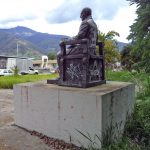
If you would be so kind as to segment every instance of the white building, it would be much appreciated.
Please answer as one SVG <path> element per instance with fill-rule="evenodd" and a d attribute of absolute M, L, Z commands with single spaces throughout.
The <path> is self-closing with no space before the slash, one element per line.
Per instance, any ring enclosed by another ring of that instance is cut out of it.
<path fill-rule="evenodd" d="M 32 58 L 24 57 L 7 56 L 0 55 L 0 69 L 11 69 L 15 67 L 13 66 L 17 66 L 20 72 L 21 71 L 25 71 L 29 70 L 29 67 L 33 67 L 33 60 Z"/>

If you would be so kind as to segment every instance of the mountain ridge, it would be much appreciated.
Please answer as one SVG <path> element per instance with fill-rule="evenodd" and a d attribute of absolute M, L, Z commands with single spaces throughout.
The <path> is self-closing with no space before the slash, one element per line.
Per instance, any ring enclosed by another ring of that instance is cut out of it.
<path fill-rule="evenodd" d="M 69 38 L 69 36 L 65 35 L 59 35 L 44 33 L 38 32 L 26 27 L 21 26 L 17 26 L 17 27 L 6 29 L 0 29 L 0 55 L 16 55 L 17 48 L 17 44 L 18 42 L 19 56 L 22 56 L 33 57 L 38 58 L 42 56 L 40 55 L 46 55 L 51 51 L 56 51 L 56 52 L 60 50 L 59 43 L 61 39 L 65 38 Z M 120 50 L 119 51 L 121 50 L 123 45 L 122 42 L 117 42 L 119 43 L 118 46 Z M 124 44 L 126 44 L 125 42 Z"/>
<path fill-rule="evenodd" d="M 11 55 L 15 55 L 16 51 L 16 46 L 18 41 L 19 48 L 20 46 L 21 53 L 19 52 L 21 56 L 27 56 L 26 51 L 30 51 L 31 55 L 33 52 L 35 55 L 35 50 L 38 55 L 35 57 L 39 57 L 42 55 L 47 54 L 51 51 L 57 51 L 61 48 L 59 46 L 59 42 L 62 38 L 66 38 L 69 36 L 61 35 L 57 35 L 53 34 L 43 33 L 38 32 L 26 27 L 18 26 L 13 28 L 7 29 L 0 29 L 0 35 L 4 34 L 1 36 L 0 45 L 0 54 L 6 54 L 10 52 Z M 9 37 L 13 37 L 11 43 L 10 41 L 8 42 Z M 7 42 L 1 42 L 5 39 Z"/>

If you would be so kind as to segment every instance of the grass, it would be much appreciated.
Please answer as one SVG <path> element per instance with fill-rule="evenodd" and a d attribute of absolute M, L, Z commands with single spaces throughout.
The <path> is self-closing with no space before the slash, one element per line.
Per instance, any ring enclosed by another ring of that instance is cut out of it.
<path fill-rule="evenodd" d="M 118 143 L 113 142 L 109 144 L 104 145 L 101 149 L 97 148 L 96 148 L 91 144 L 88 149 L 89 150 L 150 150 L 150 76 L 149 74 L 141 73 L 133 73 L 125 71 L 119 72 L 106 71 L 106 76 L 107 80 L 116 81 L 131 82 L 135 83 L 136 87 L 136 101 L 134 111 L 131 117 L 127 120 L 123 136 Z M 86 138 L 89 142 L 89 140 L 85 135 L 84 138 Z M 90 142 L 94 143 L 95 141 Z M 85 133 L 81 133 L 82 135 Z M 106 141 L 107 143 L 107 138 Z"/>
<path fill-rule="evenodd" d="M 141 73 L 135 73 L 134 71 L 134 73 L 126 71 L 114 72 L 113 72 L 109 70 L 107 71 L 106 72 L 106 76 L 107 80 L 114 81 L 119 81 L 128 82 L 132 82 L 136 84 L 137 86 L 137 84 L 141 84 L 141 82 L 146 83 L 147 81 L 148 76 L 149 78 L 149 74 Z"/>
<path fill-rule="evenodd" d="M 106 72 L 106 76 L 107 80 L 114 81 L 122 81 L 126 82 L 131 81 L 131 77 L 132 79 L 131 75 L 133 75 L 129 72 L 124 71 L 120 72 L 113 72 L 109 70 L 107 71 Z"/>
<path fill-rule="evenodd" d="M 13 87 L 13 85 L 20 83 L 30 82 L 34 82 L 37 81 L 51 79 L 49 78 L 54 78 L 58 76 L 57 74 L 46 75 L 42 75 L 43 74 L 39 75 L 24 75 L 20 76 L 22 75 L 10 76 L 1 76 L 0 79 L 0 89 L 12 89 Z"/>
<path fill-rule="evenodd" d="M 131 149 L 136 150 L 150 150 L 150 74 L 142 73 L 134 73 L 122 71 L 123 72 L 114 72 L 108 71 L 107 74 L 107 78 L 108 80 L 119 81 L 127 81 L 135 83 L 136 87 L 136 101 L 134 111 L 131 117 L 132 118 L 129 118 L 126 124 L 124 133 L 122 141 L 117 144 L 110 145 L 111 149 L 112 150 L 120 150 L 118 149 L 125 150 Z M 109 149 L 109 147 L 105 148 L 108 149 Z M 122 146 L 120 149 L 120 145 Z"/>

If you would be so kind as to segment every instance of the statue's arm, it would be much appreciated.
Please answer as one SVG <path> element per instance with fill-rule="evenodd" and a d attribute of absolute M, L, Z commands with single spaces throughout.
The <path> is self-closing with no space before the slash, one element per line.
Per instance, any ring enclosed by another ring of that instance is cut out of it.
<path fill-rule="evenodd" d="M 80 26 L 80 28 L 78 34 L 75 38 L 76 39 L 83 39 L 88 38 L 86 36 L 88 32 L 89 28 L 89 25 L 87 21 L 83 21 Z"/>
<path fill-rule="evenodd" d="M 89 25 L 87 21 L 83 21 L 80 26 L 79 32 L 78 32 L 77 36 L 73 37 L 72 39 L 60 41 L 60 44 L 58 44 L 62 47 L 65 45 L 79 44 L 84 43 L 88 43 L 87 36 L 88 31 L 89 29 Z"/>

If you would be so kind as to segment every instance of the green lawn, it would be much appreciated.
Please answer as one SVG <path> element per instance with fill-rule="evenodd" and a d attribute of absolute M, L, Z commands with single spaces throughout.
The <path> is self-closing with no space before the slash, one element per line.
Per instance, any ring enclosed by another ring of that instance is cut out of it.
<path fill-rule="evenodd" d="M 25 75 L 9 76 L 1 76 L 0 79 L 0 88 L 3 89 L 1 88 L 6 89 L 12 89 L 14 84 L 29 82 L 33 82 L 42 80 L 46 80 L 51 78 L 55 78 L 58 77 L 58 74 L 45 75 L 44 73 L 43 75 L 41 74 L 37 75 Z"/>

